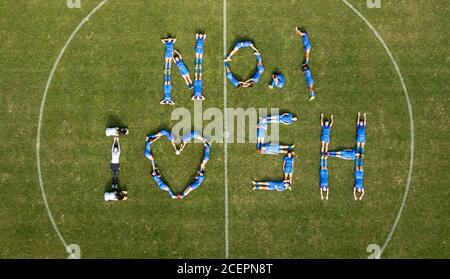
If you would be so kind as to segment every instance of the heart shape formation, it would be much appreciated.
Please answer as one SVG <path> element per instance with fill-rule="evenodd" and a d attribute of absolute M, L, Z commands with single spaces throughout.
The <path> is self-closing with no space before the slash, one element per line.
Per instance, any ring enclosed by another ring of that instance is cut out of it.
<path fill-rule="evenodd" d="M 175 136 L 169 131 L 165 130 L 161 130 L 155 134 L 151 134 L 146 137 L 146 141 L 144 154 L 146 158 L 150 160 L 152 164 L 152 171 L 151 173 L 152 177 L 162 191 L 167 191 L 172 199 L 182 199 L 188 195 L 192 191 L 196 189 L 200 186 L 204 179 L 206 163 L 209 161 L 210 155 L 210 144 L 199 132 L 195 131 L 190 132 L 186 135 L 182 136 L 182 140 L 179 147 L 177 145 L 175 141 Z M 202 141 L 204 146 L 203 158 L 196 176 L 193 182 L 189 185 L 186 188 L 183 192 L 179 193 L 174 193 L 171 187 L 165 183 L 155 162 L 155 159 L 153 155 L 151 150 L 152 144 L 156 141 L 162 137 L 167 138 L 172 144 L 175 150 L 175 154 L 179 155 L 183 150 L 188 142 L 194 139 Z"/>

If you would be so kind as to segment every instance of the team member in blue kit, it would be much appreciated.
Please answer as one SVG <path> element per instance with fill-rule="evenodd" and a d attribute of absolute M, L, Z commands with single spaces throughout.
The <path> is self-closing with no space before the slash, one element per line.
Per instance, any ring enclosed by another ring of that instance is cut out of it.
<path fill-rule="evenodd" d="M 288 125 L 294 123 L 298 118 L 292 114 L 290 113 L 284 113 L 280 115 L 275 115 L 267 117 L 267 123 L 280 123 L 286 125 Z"/>
<path fill-rule="evenodd" d="M 165 46 L 165 73 L 168 74 L 170 73 L 171 63 L 173 59 L 174 47 L 174 43 L 176 42 L 176 38 L 172 38 L 168 37 L 170 38 L 160 40 L 162 41 L 162 42 Z"/>
<path fill-rule="evenodd" d="M 164 97 L 160 104 L 167 105 L 173 105 L 175 104 L 173 100 L 172 99 L 171 93 L 172 87 L 170 76 L 169 74 L 165 74 L 164 81 Z"/>
<path fill-rule="evenodd" d="M 163 136 L 167 138 L 171 143 L 175 150 L 177 150 L 177 148 L 175 142 L 175 138 L 171 132 L 163 129 L 164 130 L 160 130 L 157 134 L 150 134 L 146 137 L 146 141 L 147 143 L 150 139 L 153 142 L 157 140 L 161 137 Z"/>
<path fill-rule="evenodd" d="M 258 52 L 253 53 L 256 55 L 257 62 L 256 71 L 252 77 L 243 83 L 242 87 L 252 87 L 257 83 L 259 82 L 261 76 L 265 69 L 262 63 L 262 58 L 260 53 Z"/>
<path fill-rule="evenodd" d="M 306 30 L 302 28 L 296 27 L 295 29 L 298 34 L 300 35 L 302 42 L 304 50 L 304 59 L 303 64 L 308 64 L 309 62 L 310 54 L 312 47 L 311 48 L 311 43 L 309 37 L 309 36 Z"/>
<path fill-rule="evenodd" d="M 316 96 L 314 90 L 314 80 L 312 74 L 308 65 L 306 64 L 302 66 L 302 71 L 305 77 L 305 79 L 309 95 L 309 101 L 310 101 L 314 100 Z"/>
<path fill-rule="evenodd" d="M 174 50 L 174 61 L 180 72 L 185 82 L 190 89 L 194 88 L 193 87 L 193 82 L 191 78 L 188 70 L 183 60 L 181 55 L 178 51 Z"/>
<path fill-rule="evenodd" d="M 226 61 L 224 61 L 224 65 L 226 70 L 226 76 L 230 81 L 234 87 L 241 87 L 243 84 L 244 83 L 240 81 L 235 78 L 232 72 L 228 62 Z"/>
<path fill-rule="evenodd" d="M 364 154 L 365 140 L 366 120 L 366 113 L 363 114 L 363 118 L 361 118 L 361 114 L 362 113 L 358 112 L 358 117 L 356 125 L 356 135 L 357 149 L 359 153 Z"/>
<path fill-rule="evenodd" d="M 294 160 L 295 162 L 294 154 L 292 151 L 288 151 L 286 155 L 283 160 L 283 164 L 284 180 L 288 180 L 291 186 L 293 183 L 293 178 Z"/>
<path fill-rule="evenodd" d="M 201 171 L 198 171 L 197 175 L 195 178 L 194 182 L 187 187 L 183 193 L 178 194 L 178 198 L 181 199 L 182 199 L 188 195 L 191 191 L 195 190 L 201 185 L 204 180 L 205 176 L 205 171 L 203 170 L 199 170 Z"/>
<path fill-rule="evenodd" d="M 210 160 L 210 144 L 206 142 L 205 141 L 204 146 L 203 159 L 201 164 L 200 166 L 200 170 L 205 170 L 206 163 Z"/>
<path fill-rule="evenodd" d="M 239 49 L 244 48 L 251 47 L 255 52 L 259 52 L 259 51 L 255 46 L 255 45 L 252 41 L 246 40 L 248 41 L 241 41 L 236 43 L 235 46 L 228 56 L 226 57 L 225 61 L 231 61 L 231 58 Z"/>
<path fill-rule="evenodd" d="M 259 146 L 261 147 L 257 150 L 257 153 L 264 154 L 270 154 L 274 155 L 281 154 L 286 154 L 290 151 L 296 146 L 294 145 L 283 145 L 271 143 L 267 144 L 263 144 Z"/>
<path fill-rule="evenodd" d="M 258 182 L 252 181 L 253 186 L 254 184 L 253 190 L 260 190 L 279 191 L 292 190 L 289 180 L 285 180 L 283 181 L 270 181 Z"/>
<path fill-rule="evenodd" d="M 323 192 L 327 192 L 326 193 L 325 199 L 328 200 L 329 194 L 329 189 L 328 174 L 327 161 L 327 157 L 323 156 L 321 156 L 320 167 L 320 190 L 321 200 L 323 200 L 324 199 Z"/>
<path fill-rule="evenodd" d="M 176 199 L 177 197 L 173 192 L 168 185 L 166 185 L 164 181 L 163 181 L 159 172 L 158 168 L 154 168 L 152 172 L 152 177 L 157 184 L 161 190 L 166 191 L 168 192 L 171 197 L 171 198 Z"/>
<path fill-rule="evenodd" d="M 358 159 L 360 160 L 355 160 L 355 165 L 354 178 L 355 182 L 353 191 L 354 199 L 358 201 L 357 193 L 359 193 L 359 200 L 362 200 L 363 197 L 365 192 L 364 190 L 363 181 L 364 172 L 363 169 L 363 158 Z"/>
<path fill-rule="evenodd" d="M 278 73 L 274 73 L 276 74 L 272 74 L 272 80 L 269 86 L 270 89 L 272 89 L 276 88 L 281 89 L 285 84 L 285 78 L 282 74 Z"/>
<path fill-rule="evenodd" d="M 343 149 L 345 150 L 328 152 L 327 151 L 326 156 L 331 157 L 340 158 L 346 160 L 355 160 L 360 157 L 360 153 L 359 153 L 354 149 Z"/>
<path fill-rule="evenodd" d="M 328 149 L 330 141 L 330 136 L 331 128 L 333 124 L 334 120 L 334 117 L 332 113 L 331 118 L 331 122 L 328 121 L 328 119 L 324 119 L 323 114 L 324 113 L 321 113 L 321 117 L 320 119 L 322 132 L 321 130 L 321 153 L 323 156 L 325 152 L 328 152 Z"/>

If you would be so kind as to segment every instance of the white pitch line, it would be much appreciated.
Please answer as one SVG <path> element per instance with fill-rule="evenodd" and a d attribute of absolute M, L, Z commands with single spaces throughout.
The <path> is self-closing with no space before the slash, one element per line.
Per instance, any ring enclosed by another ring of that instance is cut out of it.
<path fill-rule="evenodd" d="M 70 36 L 62 49 L 59 54 L 55 62 L 49 75 L 43 95 L 40 108 L 38 126 L 37 130 L 36 145 L 36 151 L 37 169 L 39 181 L 40 188 L 43 200 L 48 216 L 57 235 L 67 251 L 68 246 L 55 221 L 53 215 L 49 206 L 43 180 L 41 168 L 40 147 L 40 143 L 41 133 L 43 118 L 48 91 L 52 82 L 54 75 L 63 56 L 66 50 L 75 36 L 78 32 L 94 13 L 102 7 L 108 0 L 103 0 L 100 4 L 95 7 L 81 22 L 73 32 Z"/>
<path fill-rule="evenodd" d="M 224 79 L 223 84 L 224 104 L 224 199 L 225 205 L 224 203 L 225 213 L 224 211 L 225 219 L 225 258 L 228 259 L 229 257 L 229 231 L 228 202 L 228 151 L 227 147 L 228 141 L 228 128 L 227 121 L 228 117 L 227 110 L 227 81 L 225 67 L 224 69 Z M 223 46 L 224 58 L 227 54 L 227 0 L 223 0 Z"/>
<path fill-rule="evenodd" d="M 407 88 L 402 75 L 399 67 L 390 50 L 384 40 L 381 36 L 373 26 L 361 13 L 348 2 L 346 0 L 342 0 L 345 4 L 359 16 L 367 25 L 371 29 L 386 51 L 399 77 L 407 104 L 410 121 L 410 159 L 407 182 L 405 191 L 401 205 L 394 223 L 389 234 L 382 247 L 380 254 L 380 258 L 390 241 L 398 225 L 400 219 L 405 207 L 411 183 L 413 170 L 414 152 L 414 129 L 413 112 Z"/>

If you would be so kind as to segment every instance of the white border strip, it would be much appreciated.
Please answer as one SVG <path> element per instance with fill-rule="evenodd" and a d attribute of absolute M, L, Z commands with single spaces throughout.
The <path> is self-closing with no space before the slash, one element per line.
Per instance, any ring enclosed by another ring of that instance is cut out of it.
<path fill-rule="evenodd" d="M 49 206 L 47 197 L 44 185 L 42 173 L 41 169 L 40 146 L 41 132 L 43 120 L 43 117 L 48 91 L 52 82 L 54 75 L 63 56 L 66 50 L 75 36 L 88 20 L 94 14 L 109 0 L 103 0 L 100 4 L 95 7 L 81 22 L 73 32 L 70 36 L 62 49 L 59 54 L 53 66 L 47 81 L 45 89 L 43 95 L 40 108 L 38 126 L 37 130 L 36 145 L 36 152 L 37 168 L 39 183 L 43 201 L 49 218 L 55 231 L 61 242 L 67 251 L 68 246 L 55 221 L 53 215 Z"/>
<path fill-rule="evenodd" d="M 229 211 L 228 204 L 228 150 L 227 146 L 229 133 L 228 132 L 228 125 L 227 121 L 228 117 L 227 110 L 227 84 L 226 71 L 224 67 L 224 80 L 223 84 L 224 110 L 224 201 L 225 213 L 224 211 L 225 219 L 225 258 L 228 259 L 229 257 L 229 230 L 228 223 L 229 225 L 228 209 Z M 224 58 L 227 54 L 227 0 L 223 0 L 223 46 Z"/>
<path fill-rule="evenodd" d="M 368 20 L 355 8 L 346 0 L 342 0 L 348 7 L 360 17 L 373 32 L 377 38 L 383 46 L 387 53 L 396 71 L 401 83 L 407 104 L 410 122 L 410 159 L 409 166 L 408 175 L 405 192 L 403 198 L 402 203 L 398 212 L 397 216 L 393 225 L 390 232 L 381 249 L 380 257 L 388 245 L 398 225 L 400 219 L 405 207 L 411 183 L 413 170 L 414 152 L 414 129 L 413 112 L 407 88 L 405 83 L 401 72 L 399 67 L 390 50 L 385 42 L 381 36 Z"/>

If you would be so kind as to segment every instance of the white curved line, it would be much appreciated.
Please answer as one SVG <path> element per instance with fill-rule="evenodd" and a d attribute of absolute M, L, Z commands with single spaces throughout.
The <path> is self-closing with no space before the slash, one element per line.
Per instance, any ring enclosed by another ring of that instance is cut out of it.
<path fill-rule="evenodd" d="M 407 88 L 402 75 L 399 67 L 390 50 L 385 42 L 381 36 L 368 20 L 355 8 L 351 4 L 345 0 L 342 0 L 345 4 L 359 16 L 367 25 L 371 29 L 386 51 L 399 77 L 407 104 L 410 121 L 410 159 L 409 166 L 408 175 L 405 192 L 403 198 L 401 205 L 394 223 L 389 234 L 382 247 L 380 254 L 380 258 L 390 241 L 397 227 L 405 206 L 411 183 L 413 170 L 414 152 L 414 129 L 413 112 Z"/>
<path fill-rule="evenodd" d="M 41 169 L 40 148 L 40 141 L 43 118 L 47 95 L 52 81 L 55 73 L 62 58 L 66 50 L 73 39 L 78 32 L 94 13 L 102 7 L 108 0 L 103 0 L 100 4 L 95 7 L 81 22 L 73 32 L 68 39 L 59 54 L 53 66 L 47 81 L 45 89 L 43 95 L 39 114 L 39 118 L 37 131 L 36 144 L 36 151 L 37 169 L 39 181 L 40 188 L 42 195 L 43 200 L 48 216 L 57 235 L 67 251 L 68 246 L 55 221 L 52 213 L 49 206 L 47 196 L 45 190 Z"/>

